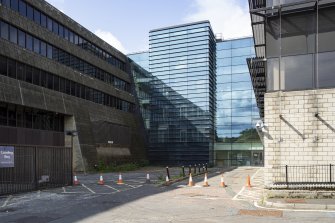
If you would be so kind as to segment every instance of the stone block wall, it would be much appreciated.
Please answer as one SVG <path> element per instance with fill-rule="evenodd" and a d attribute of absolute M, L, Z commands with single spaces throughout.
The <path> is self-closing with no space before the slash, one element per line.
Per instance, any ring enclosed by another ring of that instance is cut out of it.
<path fill-rule="evenodd" d="M 264 120 L 265 126 L 263 130 L 264 134 L 265 166 L 265 185 L 270 188 L 274 182 L 285 180 L 285 172 L 283 167 L 280 174 L 275 168 L 279 166 L 299 166 L 324 165 L 335 164 L 335 101 L 335 89 L 324 89 L 320 90 L 313 90 L 265 93 L 265 115 Z M 317 168 L 312 168 L 303 175 L 312 181 L 325 175 Z M 290 168 L 288 173 L 293 175 L 293 168 Z M 323 168 L 325 173 L 327 169 Z"/>

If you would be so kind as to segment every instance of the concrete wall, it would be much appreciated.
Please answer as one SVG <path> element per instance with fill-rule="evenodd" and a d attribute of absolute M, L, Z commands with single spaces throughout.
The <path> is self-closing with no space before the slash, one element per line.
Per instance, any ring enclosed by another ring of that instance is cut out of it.
<path fill-rule="evenodd" d="M 266 186 L 270 187 L 274 181 L 284 177 L 283 174 L 277 174 L 273 167 L 280 165 L 298 166 L 305 165 L 325 165 L 334 164 L 335 156 L 335 89 L 325 89 L 321 90 L 309 90 L 303 91 L 281 92 L 265 93 L 265 116 L 264 121 L 265 125 L 264 132 L 265 162 L 265 182 Z M 322 175 L 319 170 L 313 169 L 304 175 L 312 180 Z M 318 114 L 317 118 L 314 114 Z"/>
<path fill-rule="evenodd" d="M 94 134 L 95 129 L 93 123 L 98 122 L 102 122 L 120 126 L 126 126 L 129 130 L 129 139 L 127 144 L 118 144 L 107 148 L 112 149 L 127 148 L 130 154 L 129 158 L 133 159 L 145 159 L 145 153 L 144 138 L 142 134 L 143 130 L 140 124 L 140 117 L 135 113 L 130 113 L 105 106 L 28 83 L 0 75 L 0 101 L 64 114 L 68 116 L 65 120 L 65 130 L 78 130 L 78 136 L 74 137 L 74 167 L 76 171 L 81 171 L 93 168 L 94 164 L 98 164 L 98 144 L 105 143 L 112 138 L 118 138 L 117 130 L 109 134 L 108 137 L 97 139 Z M 57 62 L 24 49 L 6 40 L 0 39 L 0 54 L 18 61 L 49 72 L 56 75 L 76 82 L 127 101 L 136 104 L 135 98 L 132 94 L 117 89 L 111 85 L 74 70 Z M 30 20 L 9 9 L 4 7 L 0 7 L 0 18 L 16 26 L 21 29 L 29 32 L 43 40 L 56 46 L 122 79 L 131 83 L 132 80 L 129 74 L 115 67 L 85 50 L 61 38 Z M 89 40 L 93 42 L 127 63 L 126 56 L 122 54 L 110 46 L 74 21 L 45 2 L 36 0 L 27 0 L 31 3 L 49 15 L 58 20 Z M 65 142 L 67 146 L 71 145 L 70 138 L 66 137 Z M 118 159 L 118 156 L 107 156 L 111 159 Z M 119 154 L 117 153 L 107 153 L 110 154 Z"/>

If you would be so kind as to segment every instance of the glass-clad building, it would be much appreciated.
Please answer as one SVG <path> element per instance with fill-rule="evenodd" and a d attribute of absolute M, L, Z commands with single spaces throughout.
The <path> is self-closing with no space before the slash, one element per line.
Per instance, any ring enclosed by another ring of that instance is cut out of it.
<path fill-rule="evenodd" d="M 180 164 L 209 163 L 213 163 L 214 131 L 215 101 L 215 70 L 216 66 L 215 55 L 215 38 L 208 20 L 199 22 L 157 29 L 150 31 L 149 44 L 150 42 L 149 63 L 150 71 L 155 78 L 152 82 L 151 114 L 149 140 L 150 138 L 149 158 L 152 162 Z"/>
<path fill-rule="evenodd" d="M 127 55 L 130 59 L 136 62 L 136 64 L 137 64 L 143 68 L 147 71 L 149 71 L 150 70 L 149 65 L 149 51 L 141 51 L 143 52 L 138 52 L 132 53 Z"/>
<path fill-rule="evenodd" d="M 217 95 L 216 132 L 215 155 L 216 165 L 221 166 L 258 165 L 263 165 L 263 146 L 255 127 L 256 123 L 260 118 L 250 77 L 246 59 L 255 56 L 253 38 L 251 37 L 228 40 L 217 40 L 216 53 L 216 60 L 217 68 L 216 73 L 217 77 L 216 88 Z"/>

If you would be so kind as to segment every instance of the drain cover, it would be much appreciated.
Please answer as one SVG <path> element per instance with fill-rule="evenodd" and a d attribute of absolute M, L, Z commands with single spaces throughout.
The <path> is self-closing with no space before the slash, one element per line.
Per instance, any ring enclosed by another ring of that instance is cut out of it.
<path fill-rule="evenodd" d="M 281 211 L 262 210 L 248 210 L 242 209 L 240 210 L 239 210 L 238 214 L 241 215 L 247 215 L 263 217 L 264 216 L 281 217 L 283 216 L 283 212 Z"/>

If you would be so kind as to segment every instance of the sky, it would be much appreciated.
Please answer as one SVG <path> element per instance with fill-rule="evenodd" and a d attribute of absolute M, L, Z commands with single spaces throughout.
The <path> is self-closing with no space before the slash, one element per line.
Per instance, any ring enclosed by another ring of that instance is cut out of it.
<path fill-rule="evenodd" d="M 149 31 L 153 29 L 193 22 L 204 20 L 209 20 L 215 34 L 220 34 L 224 39 L 228 39 L 247 36 L 251 36 L 251 26 L 247 0 L 94 0 L 46 0 L 51 4 L 83 26 L 125 54 L 136 52 L 145 51 L 149 49 Z"/>

